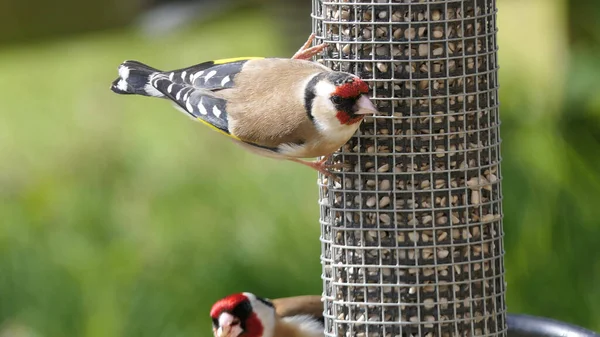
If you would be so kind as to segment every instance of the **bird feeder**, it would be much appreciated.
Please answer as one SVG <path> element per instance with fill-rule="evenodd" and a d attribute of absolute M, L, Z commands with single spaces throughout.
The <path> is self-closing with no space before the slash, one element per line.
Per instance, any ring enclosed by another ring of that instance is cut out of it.
<path fill-rule="evenodd" d="M 330 45 L 318 61 L 335 70 L 353 73 L 370 83 L 372 99 L 380 113 L 364 121 L 356 134 L 332 159 L 344 165 L 333 179 L 319 175 L 325 330 L 326 336 L 501 336 L 507 332 L 503 255 L 502 202 L 498 102 L 496 0 L 313 0 L 313 31 L 317 37 L 316 43 L 326 42 Z"/>

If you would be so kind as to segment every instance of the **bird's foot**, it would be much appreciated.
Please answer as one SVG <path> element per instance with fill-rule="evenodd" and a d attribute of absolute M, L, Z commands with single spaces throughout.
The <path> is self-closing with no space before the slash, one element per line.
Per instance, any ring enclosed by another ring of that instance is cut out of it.
<path fill-rule="evenodd" d="M 297 159 L 290 159 L 293 161 L 310 167 L 318 171 L 324 175 L 331 178 L 335 178 L 335 175 L 328 169 L 340 169 L 346 166 L 343 164 L 345 163 L 325 164 L 330 157 L 331 156 L 327 156 L 319 160 L 313 161 L 308 161 Z"/>
<path fill-rule="evenodd" d="M 309 37 L 307 41 L 292 57 L 292 59 L 296 59 L 305 60 L 309 59 L 313 56 L 325 49 L 327 45 L 326 43 L 323 43 L 316 46 L 310 47 L 311 44 L 315 37 L 314 33 L 309 36 Z"/>

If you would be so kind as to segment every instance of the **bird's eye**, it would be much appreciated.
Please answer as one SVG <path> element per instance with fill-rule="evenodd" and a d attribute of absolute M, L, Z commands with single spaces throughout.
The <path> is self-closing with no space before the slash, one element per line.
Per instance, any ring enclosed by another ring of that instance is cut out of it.
<path fill-rule="evenodd" d="M 331 97 L 331 101 L 335 104 L 341 104 L 342 102 L 342 98 L 339 96 L 335 95 Z"/>
<path fill-rule="evenodd" d="M 218 327 L 219 325 L 219 320 L 217 318 L 213 318 L 212 321 L 212 323 L 214 327 Z"/>

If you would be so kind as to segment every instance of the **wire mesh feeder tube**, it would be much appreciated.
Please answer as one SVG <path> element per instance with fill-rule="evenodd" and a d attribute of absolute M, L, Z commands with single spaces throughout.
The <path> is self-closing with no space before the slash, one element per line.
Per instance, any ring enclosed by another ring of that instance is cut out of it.
<path fill-rule="evenodd" d="M 337 154 L 334 161 L 346 163 L 336 181 L 320 176 L 321 231 L 325 310 L 325 331 L 327 336 L 506 336 L 505 312 L 500 159 L 500 147 L 497 84 L 496 0 L 375 0 L 371 2 L 313 0 L 313 29 L 318 41 L 331 44 L 320 61 L 333 69 L 355 73 L 370 83 L 373 97 L 380 110 L 380 115 L 364 121 L 358 133 Z"/>

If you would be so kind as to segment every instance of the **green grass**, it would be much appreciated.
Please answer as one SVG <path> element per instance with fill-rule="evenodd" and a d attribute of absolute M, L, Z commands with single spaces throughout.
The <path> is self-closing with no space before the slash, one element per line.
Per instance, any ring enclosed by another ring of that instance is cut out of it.
<path fill-rule="evenodd" d="M 0 54 L 0 282 L 0 335 L 11 332 L 16 336 L 209 336 L 208 308 L 215 299 L 232 292 L 247 290 L 271 297 L 321 292 L 321 274 L 316 173 L 296 164 L 266 159 L 250 154 L 199 123 L 194 123 L 163 100 L 115 95 L 108 89 L 119 63 L 126 59 L 137 59 L 160 68 L 175 68 L 219 57 L 286 55 L 290 52 L 268 41 L 278 38 L 258 12 L 243 11 L 167 38 L 148 40 L 126 30 L 4 50 Z M 600 106 L 594 94 L 581 95 L 592 74 L 600 75 L 596 62 L 571 61 L 578 71 L 556 79 L 572 90 L 561 104 L 542 105 L 543 89 L 526 87 L 511 66 L 510 55 L 500 53 L 502 98 L 506 256 L 509 310 L 553 317 L 600 330 L 600 206 L 598 115 Z"/>

